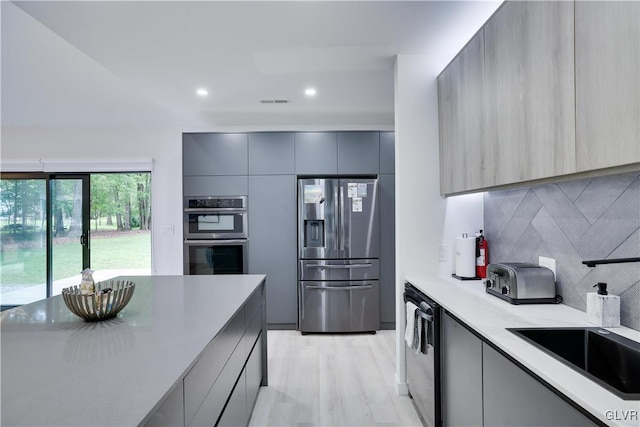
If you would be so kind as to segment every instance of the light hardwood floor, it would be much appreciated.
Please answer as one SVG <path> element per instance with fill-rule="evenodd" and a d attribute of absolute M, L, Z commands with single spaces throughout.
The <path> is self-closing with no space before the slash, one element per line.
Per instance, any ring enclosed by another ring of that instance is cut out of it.
<path fill-rule="evenodd" d="M 420 420 L 409 397 L 396 395 L 394 386 L 395 358 L 395 331 L 386 330 L 376 334 L 330 335 L 302 335 L 296 331 L 268 331 L 269 386 L 261 388 L 249 426 L 422 426 Z"/>

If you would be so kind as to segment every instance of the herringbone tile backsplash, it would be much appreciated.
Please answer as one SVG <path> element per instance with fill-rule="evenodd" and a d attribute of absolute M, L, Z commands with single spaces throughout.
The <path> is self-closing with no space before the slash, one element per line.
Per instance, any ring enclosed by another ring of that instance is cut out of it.
<path fill-rule="evenodd" d="M 621 324 L 640 331 L 640 263 L 612 264 L 590 268 L 582 264 L 582 260 L 636 257 L 640 257 L 640 174 L 632 173 L 604 177 L 585 179 L 485 193 L 484 200 L 485 233 L 490 249 L 490 262 L 525 262 L 538 263 L 538 256 L 554 257 L 557 262 L 556 270 L 557 290 L 566 305 L 586 311 L 586 292 L 595 292 L 593 286 L 598 282 L 608 282 L 609 293 L 621 297 Z"/>

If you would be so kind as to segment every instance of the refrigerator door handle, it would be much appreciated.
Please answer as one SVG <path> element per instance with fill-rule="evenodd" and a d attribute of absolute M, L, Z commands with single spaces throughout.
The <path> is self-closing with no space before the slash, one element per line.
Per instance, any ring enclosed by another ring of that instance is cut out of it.
<path fill-rule="evenodd" d="M 312 264 L 307 264 L 306 267 L 311 268 L 342 269 L 365 268 L 369 268 L 373 265 L 370 263 L 364 263 L 360 264 L 338 265 L 334 265 Z"/>
<path fill-rule="evenodd" d="M 340 196 L 339 205 L 339 221 L 340 225 L 339 236 L 339 250 L 344 252 L 344 242 L 345 238 L 344 233 L 345 233 L 344 212 L 344 189 L 341 185 L 339 191 Z"/>
<path fill-rule="evenodd" d="M 343 286 L 325 286 L 307 285 L 306 288 L 309 289 L 315 289 L 333 291 L 339 291 L 358 290 L 371 289 L 373 285 L 369 285 Z"/>

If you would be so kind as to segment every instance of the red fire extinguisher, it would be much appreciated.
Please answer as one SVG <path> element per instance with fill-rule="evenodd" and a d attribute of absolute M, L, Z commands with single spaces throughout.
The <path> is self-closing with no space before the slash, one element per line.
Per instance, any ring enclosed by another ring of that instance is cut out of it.
<path fill-rule="evenodd" d="M 479 234 L 476 238 L 476 276 L 480 278 L 486 278 L 486 274 L 487 266 L 489 263 L 489 258 L 488 243 L 483 234 L 483 230 L 480 230 Z"/>

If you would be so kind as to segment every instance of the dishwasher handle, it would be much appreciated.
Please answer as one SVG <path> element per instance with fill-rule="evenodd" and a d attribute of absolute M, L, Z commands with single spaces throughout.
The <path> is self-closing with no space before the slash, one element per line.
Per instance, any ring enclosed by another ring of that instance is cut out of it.
<path fill-rule="evenodd" d="M 433 315 L 429 313 L 423 311 L 419 309 L 419 310 L 416 311 L 416 314 L 422 318 L 427 322 L 433 322 Z"/>
<path fill-rule="evenodd" d="M 425 322 L 424 327 L 426 344 L 434 348 L 435 324 L 434 308 L 429 304 L 425 301 L 422 301 L 415 313 L 422 318 Z M 427 351 L 425 347 L 425 355 Z"/>

